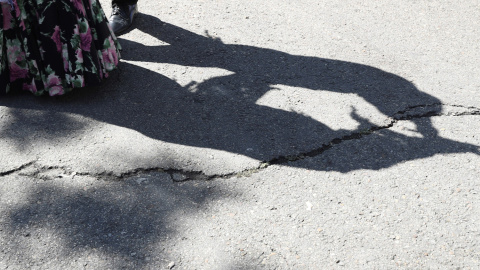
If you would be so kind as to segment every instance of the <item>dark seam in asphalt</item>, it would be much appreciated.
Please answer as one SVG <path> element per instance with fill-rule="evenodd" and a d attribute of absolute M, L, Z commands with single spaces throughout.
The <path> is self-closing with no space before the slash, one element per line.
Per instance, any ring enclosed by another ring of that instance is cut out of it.
<path fill-rule="evenodd" d="M 12 174 L 13 174 L 22 170 L 35 164 L 36 162 L 37 161 L 33 161 L 26 163 L 18 167 L 4 172 L 0 172 L 0 177 L 2 176 L 6 176 Z"/>
<path fill-rule="evenodd" d="M 370 135 L 377 131 L 390 128 L 400 121 L 406 121 L 416 119 L 443 116 L 471 116 L 480 115 L 480 109 L 475 107 L 468 107 L 460 105 L 439 104 L 420 105 L 412 106 L 396 113 L 392 116 L 389 124 L 382 126 L 373 126 L 368 129 L 331 140 L 329 143 L 323 144 L 319 147 L 310 151 L 293 155 L 281 156 L 276 157 L 268 161 L 263 161 L 257 167 L 249 168 L 239 172 L 235 172 L 224 174 L 218 174 L 208 175 L 200 171 L 186 171 L 181 169 L 147 168 L 139 168 L 116 175 L 112 172 L 93 173 L 83 172 L 76 172 L 61 166 L 45 166 L 37 167 L 37 161 L 32 161 L 9 171 L 0 172 L 0 177 L 10 175 L 21 171 L 29 167 L 35 167 L 36 172 L 29 174 L 23 176 L 37 177 L 43 172 L 56 169 L 63 170 L 65 174 L 94 177 L 106 180 L 120 181 L 126 178 L 141 174 L 156 172 L 163 172 L 169 174 L 173 182 L 181 182 L 195 180 L 206 181 L 219 178 L 224 179 L 228 179 L 234 177 L 246 177 L 265 169 L 273 165 L 280 165 L 298 161 L 303 159 L 317 157 L 333 147 L 346 141 L 357 140 Z M 466 109 L 466 112 L 450 113 L 440 113 L 437 109 L 441 106 L 446 106 Z M 417 108 L 432 108 L 432 110 L 420 114 L 408 115 L 404 115 Z M 181 179 L 176 179 L 179 174 Z"/>

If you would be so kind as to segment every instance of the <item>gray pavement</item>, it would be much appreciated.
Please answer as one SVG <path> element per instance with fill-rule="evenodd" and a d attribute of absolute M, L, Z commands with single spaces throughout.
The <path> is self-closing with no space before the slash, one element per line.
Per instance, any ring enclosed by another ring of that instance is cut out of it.
<path fill-rule="evenodd" d="M 403 269 L 480 269 L 479 195 L 480 189 L 480 54 L 480 6 L 477 1 L 296 1 L 164 1 L 140 0 L 140 12 L 134 29 L 119 38 L 123 48 L 120 69 L 101 87 L 77 91 L 60 98 L 34 97 L 22 93 L 0 98 L 0 269 Z M 108 1 L 102 0 L 106 13 L 110 13 Z"/>

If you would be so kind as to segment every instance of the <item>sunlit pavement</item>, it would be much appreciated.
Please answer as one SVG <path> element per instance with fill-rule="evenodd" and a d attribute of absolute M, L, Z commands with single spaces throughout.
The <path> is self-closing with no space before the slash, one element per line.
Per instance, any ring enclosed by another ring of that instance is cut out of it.
<path fill-rule="evenodd" d="M 300 269 L 477 269 L 480 262 L 478 219 L 480 183 L 480 124 L 479 23 L 480 7 L 476 1 L 419 2 L 309 1 L 164 1 L 140 1 L 140 13 L 132 30 L 118 38 L 123 47 L 121 67 L 102 87 L 76 91 L 62 98 L 40 98 L 27 95 L 13 95 L 0 99 L 0 269 Z M 102 0 L 107 15 L 110 11 L 109 2 Z"/>

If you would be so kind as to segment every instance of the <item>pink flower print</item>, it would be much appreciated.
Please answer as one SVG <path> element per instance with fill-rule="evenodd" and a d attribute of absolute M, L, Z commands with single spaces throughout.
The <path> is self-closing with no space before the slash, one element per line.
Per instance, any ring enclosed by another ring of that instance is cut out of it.
<path fill-rule="evenodd" d="M 49 95 L 51 96 L 62 95 L 64 94 L 64 90 L 62 86 L 61 85 L 59 86 L 53 86 L 47 91 L 49 91 Z"/>
<path fill-rule="evenodd" d="M 118 58 L 116 54 L 116 51 L 111 49 L 105 49 L 107 50 L 102 50 L 102 55 L 104 66 L 106 71 L 110 71 L 113 70 L 118 63 Z"/>
<path fill-rule="evenodd" d="M 81 49 L 77 49 L 76 52 L 77 63 L 83 63 L 83 53 Z"/>
<path fill-rule="evenodd" d="M 116 67 L 118 65 L 118 61 L 119 61 L 118 55 L 116 49 L 112 48 L 110 48 L 108 49 L 109 53 L 113 59 L 113 63 Z"/>
<path fill-rule="evenodd" d="M 11 7 L 6 3 L 2 4 L 1 3 L 3 18 L 3 29 L 6 30 L 11 28 L 11 22 L 13 18 L 11 12 Z"/>
<path fill-rule="evenodd" d="M 76 24 L 74 30 L 74 35 L 79 35 L 80 33 L 79 26 L 80 25 Z"/>
<path fill-rule="evenodd" d="M 36 93 L 37 91 L 36 85 L 34 79 L 32 79 L 31 83 L 24 83 L 23 86 L 23 90 L 27 90 L 33 93 Z"/>
<path fill-rule="evenodd" d="M 104 48 L 101 52 L 101 60 L 105 73 L 105 78 L 108 74 L 106 72 L 113 70 L 118 64 L 119 58 L 118 52 L 111 37 L 109 37 L 109 39 L 104 41 Z"/>
<path fill-rule="evenodd" d="M 23 21 L 22 19 L 20 24 L 19 24 L 25 32 L 26 29 L 25 22 L 24 19 Z"/>
<path fill-rule="evenodd" d="M 118 53 L 113 40 L 112 37 L 109 37 L 110 47 L 108 48 L 109 54 L 111 54 L 113 58 L 113 61 L 114 65 L 118 65 Z"/>
<path fill-rule="evenodd" d="M 25 57 L 25 53 L 21 51 L 21 49 L 18 42 L 16 45 L 15 42 L 9 43 L 11 42 L 7 42 L 7 55 L 9 63 L 14 63 L 18 61 L 22 61 Z"/>
<path fill-rule="evenodd" d="M 61 81 L 58 76 L 57 76 L 54 74 L 50 74 L 47 78 L 46 87 L 45 87 L 48 91 L 50 95 L 51 96 L 60 95 L 64 94 L 64 90 L 62 84 L 61 86 Z"/>
<path fill-rule="evenodd" d="M 51 87 L 49 86 L 60 85 L 61 83 L 61 82 L 59 78 L 59 77 L 54 74 L 50 74 L 47 78 L 47 88 Z"/>
<path fill-rule="evenodd" d="M 110 56 L 109 53 L 107 49 L 103 50 L 102 51 L 102 58 L 104 66 L 106 70 L 109 70 L 109 67 L 113 64 L 111 64 L 113 60 L 113 57 Z"/>
<path fill-rule="evenodd" d="M 22 13 L 18 4 L 17 1 L 12 1 L 13 3 L 17 19 L 18 18 L 20 18 L 20 22 L 19 26 L 21 26 L 23 30 L 26 30 L 24 18 L 25 20 L 26 16 L 26 15 Z"/>
<path fill-rule="evenodd" d="M 26 78 L 28 75 L 28 70 L 24 68 L 22 68 L 16 64 L 14 63 L 12 63 L 10 67 L 10 79 L 12 82 L 18 79 Z"/>
<path fill-rule="evenodd" d="M 81 44 L 80 45 L 82 50 L 86 51 L 90 51 L 91 44 L 92 40 L 91 30 L 89 27 L 86 33 L 80 33 Z"/>
<path fill-rule="evenodd" d="M 59 53 L 62 49 L 62 44 L 60 34 L 60 28 L 57 24 L 54 29 L 54 32 L 51 37 L 55 44 L 56 44 L 57 50 Z"/>
<path fill-rule="evenodd" d="M 19 6 L 17 2 L 18 1 L 13 1 L 14 6 L 16 13 L 16 17 L 20 17 L 21 13 L 21 11 Z"/>
<path fill-rule="evenodd" d="M 69 0 L 73 3 L 77 10 L 78 10 L 85 16 L 86 14 L 84 6 L 82 0 Z"/>

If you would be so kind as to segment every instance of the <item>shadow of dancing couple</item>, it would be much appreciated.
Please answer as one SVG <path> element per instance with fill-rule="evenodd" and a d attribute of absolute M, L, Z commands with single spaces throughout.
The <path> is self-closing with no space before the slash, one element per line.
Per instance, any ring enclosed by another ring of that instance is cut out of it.
<path fill-rule="evenodd" d="M 470 153 L 480 154 L 478 146 L 440 137 L 429 116 L 441 114 L 442 106 L 440 100 L 419 90 L 410 82 L 399 76 L 370 66 L 343 61 L 290 54 L 275 50 L 235 44 L 225 44 L 219 39 L 196 34 L 146 14 L 140 14 L 136 20 L 136 28 L 169 45 L 151 46 L 120 38 L 123 49 L 122 57 L 126 62 L 121 63 L 119 72 L 98 91 L 77 91 L 59 99 L 65 100 L 62 104 L 45 98 L 40 102 L 8 100 L 10 106 L 36 108 L 51 112 L 65 112 L 79 114 L 104 122 L 135 130 L 151 138 L 182 145 L 221 150 L 268 162 L 281 157 L 311 152 L 353 134 L 358 134 L 375 127 L 371 120 L 359 115 L 356 108 L 351 109 L 348 120 L 355 120 L 358 124 L 355 130 L 334 130 L 322 122 L 300 113 L 258 105 L 258 100 L 278 85 L 303 88 L 316 91 L 327 91 L 342 94 L 354 94 L 373 106 L 386 117 L 408 118 L 405 112 L 411 110 L 419 112 L 408 119 L 415 124 L 415 131 L 419 136 L 409 136 L 387 129 L 381 130 L 382 136 L 376 136 L 373 145 L 364 146 L 360 140 L 353 149 L 339 150 L 344 158 L 322 157 L 316 161 L 291 163 L 287 165 L 320 170 L 329 170 L 345 172 L 360 169 L 382 169 L 404 161 L 428 157 L 441 153 Z M 217 68 L 229 71 L 228 75 L 210 78 L 200 83 L 193 82 L 185 86 L 155 71 L 140 67 L 129 61 L 162 63 L 201 68 Z"/>

